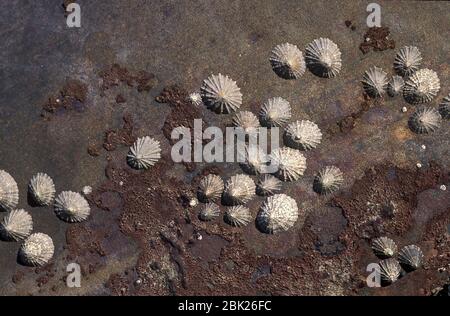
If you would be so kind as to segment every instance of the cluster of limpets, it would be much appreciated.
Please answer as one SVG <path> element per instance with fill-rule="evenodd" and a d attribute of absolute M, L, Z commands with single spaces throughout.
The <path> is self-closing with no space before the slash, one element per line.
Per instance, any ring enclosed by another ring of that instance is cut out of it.
<path fill-rule="evenodd" d="M 418 269 L 422 266 L 424 258 L 422 250 L 417 245 L 406 245 L 397 252 L 398 248 L 395 242 L 390 238 L 383 236 L 372 240 L 371 247 L 376 256 L 382 259 L 379 263 L 381 281 L 385 284 L 390 284 L 396 281 L 404 274 Z"/>
<path fill-rule="evenodd" d="M 17 209 L 19 198 L 19 190 L 16 182 L 12 176 L 4 170 L 0 170 L 0 208 L 7 213 L 0 222 L 0 238 L 5 241 L 18 241 L 23 242 L 19 250 L 19 259 L 24 264 L 32 266 L 41 266 L 46 264 L 53 257 L 54 251 L 54 245 L 51 237 L 43 233 L 33 233 L 33 220 L 31 214 L 22 209 Z M 31 178 L 28 187 L 28 195 L 32 206 L 48 206 L 53 205 L 55 214 L 62 220 L 70 223 L 81 222 L 87 219 L 90 214 L 90 207 L 87 201 L 81 194 L 70 191 L 65 191 L 61 193 L 55 198 L 56 191 L 54 183 L 51 177 L 44 173 L 38 173 Z"/>
<path fill-rule="evenodd" d="M 399 50 L 394 61 L 394 69 L 397 74 L 392 76 L 389 80 L 387 73 L 380 68 L 375 66 L 366 71 L 362 80 L 363 87 L 368 95 L 374 98 L 382 97 L 386 92 L 389 96 L 394 97 L 400 94 L 411 105 L 418 106 L 415 111 L 411 116 L 408 122 L 410 129 L 416 133 L 420 134 L 433 132 L 440 126 L 442 118 L 449 119 L 449 98 L 448 96 L 443 100 L 438 109 L 424 105 L 433 100 L 440 91 L 440 80 L 436 72 L 427 68 L 420 68 L 422 60 L 422 55 L 418 48 L 414 46 L 405 46 Z M 405 106 L 404 112 L 408 111 Z"/>
<path fill-rule="evenodd" d="M 280 192 L 284 181 L 297 181 L 306 171 L 306 159 L 303 152 L 314 149 L 321 143 L 322 133 L 317 124 L 308 120 L 298 120 L 290 122 L 292 115 L 290 102 L 281 97 L 271 97 L 263 103 L 259 112 L 255 114 L 250 111 L 239 111 L 242 104 L 242 93 L 236 82 L 228 76 L 219 73 L 212 75 L 203 81 L 200 91 L 191 93 L 188 97 L 189 102 L 195 106 L 202 104 L 218 114 L 234 113 L 232 119 L 233 126 L 242 128 L 246 134 L 257 134 L 261 126 L 269 128 L 275 127 L 284 128 L 284 147 L 275 149 L 269 154 L 260 151 L 252 152 L 248 145 L 238 155 L 243 155 L 241 166 L 245 174 L 235 174 L 225 181 L 217 175 L 210 174 L 200 180 L 197 195 L 199 200 L 203 203 L 198 216 L 200 220 L 209 221 L 220 216 L 219 202 L 227 207 L 223 217 L 225 222 L 233 226 L 242 227 L 254 220 L 262 232 L 275 233 L 285 231 L 295 225 L 299 216 L 299 210 L 294 199 Z M 342 67 L 341 52 L 334 42 L 326 38 L 318 38 L 306 46 L 304 55 L 297 46 L 289 43 L 277 45 L 270 54 L 269 60 L 273 70 L 280 77 L 286 79 L 299 79 L 307 68 L 316 75 L 326 78 L 332 78 L 338 75 Z M 327 166 L 316 174 L 313 187 L 317 193 L 326 194 L 336 191 L 343 182 L 343 173 L 336 166 Z M 255 219 L 245 205 L 257 195 L 267 197 Z M 256 183 L 250 175 L 258 177 Z"/>

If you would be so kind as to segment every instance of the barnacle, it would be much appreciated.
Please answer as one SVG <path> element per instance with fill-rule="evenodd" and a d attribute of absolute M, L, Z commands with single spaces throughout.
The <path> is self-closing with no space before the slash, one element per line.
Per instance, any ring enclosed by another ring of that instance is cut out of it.
<path fill-rule="evenodd" d="M 218 176 L 213 174 L 209 174 L 202 179 L 199 184 L 198 192 L 198 196 L 200 200 L 204 202 L 218 200 L 216 199 L 220 198 L 224 189 L 224 184 L 222 178 Z"/>
<path fill-rule="evenodd" d="M 302 53 L 297 46 L 289 43 L 285 43 L 276 46 L 272 51 L 270 57 L 270 62 L 275 73 L 282 78 L 287 79 L 297 79 L 303 75 L 305 71 L 306 65 Z"/>
<path fill-rule="evenodd" d="M 337 76 L 341 69 L 342 64 L 341 57 L 341 53 L 338 47 L 334 42 L 327 38 L 319 38 L 308 44 L 305 50 L 305 57 L 306 63 L 309 69 L 315 74 L 319 76 L 324 77 L 331 78 Z"/>
<path fill-rule="evenodd" d="M 444 98 L 442 102 L 439 106 L 439 111 L 443 119 L 450 119 L 450 94 Z"/>
<path fill-rule="evenodd" d="M 235 81 L 230 78 L 219 73 L 218 75 L 212 75 L 203 81 L 203 84 L 201 88 L 201 94 L 203 103 L 212 110 L 218 113 L 230 113 L 236 111 L 242 105 L 242 94 Z"/>
<path fill-rule="evenodd" d="M 440 114 L 436 109 L 427 107 L 421 107 L 411 116 L 408 123 L 411 129 L 415 132 L 420 134 L 425 133 L 430 133 L 436 130 L 440 126 L 441 118 Z"/>
<path fill-rule="evenodd" d="M 220 209 L 218 205 L 214 203 L 206 203 L 208 204 L 204 205 L 199 214 L 199 218 L 203 221 L 210 221 L 219 216 L 220 212 Z"/>
<path fill-rule="evenodd" d="M 315 191 L 321 194 L 328 194 L 336 191 L 344 181 L 342 171 L 341 173 L 340 169 L 334 166 L 327 166 L 320 171 L 315 177 L 313 187 Z"/>
<path fill-rule="evenodd" d="M 242 174 L 238 174 L 229 178 L 225 184 L 224 197 L 225 202 L 232 205 L 237 204 L 243 204 L 247 202 L 253 198 L 255 194 L 256 187 L 254 181 L 248 175 Z"/>
<path fill-rule="evenodd" d="M 251 213 L 247 207 L 240 205 L 236 205 L 238 206 L 233 206 L 228 208 L 225 213 L 224 218 L 226 222 L 233 226 L 238 227 L 246 226 L 252 219 Z"/>
<path fill-rule="evenodd" d="M 49 205 L 53 202 L 55 194 L 55 186 L 53 181 L 47 174 L 43 173 L 39 173 L 33 176 L 28 185 L 29 193 L 36 204 L 40 206 L 45 206 Z"/>
<path fill-rule="evenodd" d="M 440 81 L 438 76 L 436 72 L 432 70 L 425 68 L 426 69 L 421 69 L 413 73 L 405 82 L 403 91 L 403 95 L 406 101 L 412 104 L 420 104 L 430 102 L 438 93 L 440 89 Z"/>
<path fill-rule="evenodd" d="M 374 239 L 371 246 L 374 252 L 378 257 L 383 258 L 387 258 L 391 257 L 395 254 L 397 250 L 397 246 L 395 242 L 391 239 L 387 237 L 381 237 Z"/>
<path fill-rule="evenodd" d="M 257 188 L 256 191 L 258 195 L 267 196 L 273 195 L 274 194 L 281 190 L 282 184 L 280 180 L 272 175 L 265 174 L 258 180 L 257 184 Z"/>
<path fill-rule="evenodd" d="M 262 124 L 267 127 L 271 127 L 275 126 L 280 127 L 284 125 L 288 122 L 291 117 L 291 107 L 288 101 L 280 97 L 275 97 L 266 101 L 263 105 L 260 112 L 260 119 Z"/>
<path fill-rule="evenodd" d="M 383 260 L 379 263 L 381 280 L 388 284 L 395 282 L 399 277 L 401 273 L 401 267 L 397 260 L 393 258 L 389 258 L 384 260 Z"/>
<path fill-rule="evenodd" d="M 395 75 L 397 76 L 393 76 L 389 82 L 387 88 L 388 94 L 392 97 L 393 97 L 399 94 L 403 91 L 404 84 L 404 80 L 401 76 Z"/>
<path fill-rule="evenodd" d="M 394 64 L 394 68 L 399 75 L 404 76 L 409 76 L 417 70 L 419 69 L 422 59 L 421 54 L 418 48 L 414 46 L 406 46 L 402 48 L 397 54 L 395 58 Z"/>
<path fill-rule="evenodd" d="M 31 215 L 27 212 L 22 209 L 18 209 L 16 210 L 12 210 L 9 214 L 5 216 L 0 224 L 0 235 L 3 239 L 8 240 L 12 240 L 16 241 L 25 239 L 31 234 L 33 227 L 33 223 Z"/>
<path fill-rule="evenodd" d="M 272 151 L 269 157 L 272 165 L 277 166 L 277 170 L 275 174 L 278 178 L 284 181 L 294 181 L 298 179 L 303 174 L 306 169 L 306 159 L 300 151 L 298 150 L 287 147 L 282 147 L 276 149 Z"/>
<path fill-rule="evenodd" d="M 423 253 L 419 247 L 415 245 L 409 245 L 404 247 L 399 251 L 398 258 L 399 262 L 408 270 L 415 270 L 421 267 L 423 260 L 424 257 Z"/>
<path fill-rule="evenodd" d="M 300 121 L 297 120 L 286 127 L 285 138 L 285 142 L 287 146 L 297 149 L 308 150 L 315 148 L 320 144 L 322 138 L 322 134 L 318 126 L 314 123 L 308 120 L 304 120 Z"/>
<path fill-rule="evenodd" d="M 54 251 L 54 245 L 52 239 L 48 235 L 41 233 L 34 233 L 27 238 L 22 245 L 19 251 L 19 256 L 22 262 L 27 265 L 34 266 L 42 266 L 49 262 L 49 260 L 53 257 Z"/>
<path fill-rule="evenodd" d="M 387 74 L 381 68 L 374 66 L 365 72 L 362 82 L 364 88 L 368 95 L 375 98 L 377 97 L 381 97 L 384 93 L 387 87 L 388 83 Z"/>
<path fill-rule="evenodd" d="M 3 170 L 0 170 L 0 209 L 7 211 L 14 209 L 18 205 L 19 194 L 17 184 L 11 175 L 7 172 Z"/>
<path fill-rule="evenodd" d="M 59 194 L 55 200 L 54 210 L 56 215 L 62 220 L 68 222 L 80 222 L 86 220 L 90 213 L 90 208 L 88 203 L 86 199 L 80 194 L 75 192 L 69 191 L 64 191 Z"/>
<path fill-rule="evenodd" d="M 273 234 L 286 231 L 292 227 L 296 222 L 298 218 L 298 209 L 296 201 L 292 198 L 285 194 L 276 194 L 272 196 L 269 196 L 263 204 L 257 218 L 258 227 L 265 233 Z"/>
<path fill-rule="evenodd" d="M 161 156 L 161 152 L 160 143 L 149 136 L 144 136 L 146 137 L 138 138 L 136 141 L 130 148 L 127 158 L 128 164 L 132 167 L 136 169 L 147 169 L 155 164 L 159 160 Z"/>

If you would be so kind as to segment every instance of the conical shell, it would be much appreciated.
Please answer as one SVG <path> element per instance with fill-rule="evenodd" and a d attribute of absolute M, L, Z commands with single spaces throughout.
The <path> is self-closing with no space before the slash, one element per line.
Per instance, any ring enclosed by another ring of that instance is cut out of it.
<path fill-rule="evenodd" d="M 287 147 L 284 147 L 273 150 L 269 157 L 272 165 L 276 165 L 279 169 L 274 173 L 280 180 L 285 181 L 294 181 L 298 179 L 303 174 L 306 169 L 306 159 L 300 151 Z"/>
<path fill-rule="evenodd" d="M 275 97 L 266 101 L 263 105 L 259 114 L 261 123 L 262 124 L 267 127 L 271 127 L 274 126 L 279 127 L 283 126 L 288 122 L 291 117 L 291 107 L 288 101 L 280 97 Z"/>
<path fill-rule="evenodd" d="M 228 208 L 225 213 L 224 218 L 226 222 L 233 226 L 238 227 L 242 227 L 247 225 L 252 219 L 251 213 L 247 207 L 240 205 L 236 205 L 238 206 L 233 206 Z"/>
<path fill-rule="evenodd" d="M 11 175 L 7 172 L 3 170 L 0 170 L 0 209 L 7 211 L 14 209 L 18 205 L 19 195 L 17 184 Z"/>
<path fill-rule="evenodd" d="M 365 90 L 368 95 L 375 98 L 383 96 L 383 95 L 387 88 L 388 83 L 387 74 L 381 68 L 374 66 L 365 72 L 362 82 L 363 86 Z"/>
<path fill-rule="evenodd" d="M 243 128 L 244 132 L 247 133 L 257 133 L 260 126 L 260 123 L 257 117 L 252 112 L 248 111 L 241 111 L 237 113 L 236 114 L 232 120 L 233 126 Z"/>
<path fill-rule="evenodd" d="M 277 46 L 272 50 L 270 57 L 270 62 L 275 73 L 279 76 L 284 79 L 298 79 L 304 74 L 306 67 L 305 61 L 302 53 L 297 46 L 289 43 L 285 43 Z"/>
<path fill-rule="evenodd" d="M 397 73 L 402 76 L 409 76 L 417 70 L 419 69 L 422 59 L 421 54 L 418 48 L 414 46 L 406 46 L 402 48 L 397 54 L 394 63 L 394 67 Z"/>
<path fill-rule="evenodd" d="M 220 214 L 220 209 L 218 205 L 214 203 L 207 203 L 207 204 L 203 206 L 199 214 L 199 218 L 203 221 L 210 221 L 219 216 Z"/>
<path fill-rule="evenodd" d="M 26 239 L 31 233 L 33 228 L 33 223 L 31 215 L 22 209 L 18 209 L 16 210 L 12 210 L 9 214 L 5 216 L 0 224 L 0 236 L 5 240 L 12 240 L 17 241 Z"/>
<path fill-rule="evenodd" d="M 19 251 L 19 256 L 22 262 L 27 265 L 34 266 L 42 266 L 48 263 L 53 256 L 54 252 L 54 245 L 52 239 L 48 235 L 41 233 L 34 233 L 27 238 L 22 245 Z"/>
<path fill-rule="evenodd" d="M 298 218 L 298 208 L 295 200 L 285 194 L 275 194 L 275 195 L 268 197 L 261 207 L 261 209 L 257 217 L 257 222 L 260 229 L 266 233 L 273 234 L 285 231 L 294 226 Z"/>
<path fill-rule="evenodd" d="M 127 157 L 128 164 L 132 167 L 136 169 L 147 169 L 155 164 L 160 159 L 161 155 L 161 150 L 159 141 L 155 140 L 148 136 L 137 139 L 131 147 Z"/>
<path fill-rule="evenodd" d="M 399 251 L 398 258 L 399 261 L 406 269 L 411 270 L 415 270 L 421 267 L 423 262 L 424 257 L 423 253 L 419 247 L 415 245 L 409 245 L 404 247 Z"/>
<path fill-rule="evenodd" d="M 318 126 L 314 123 L 308 120 L 304 120 L 300 121 L 297 120 L 286 127 L 285 138 L 285 142 L 287 146 L 297 149 L 306 150 L 310 150 L 317 147 L 320 143 L 322 138 L 322 134 Z"/>
<path fill-rule="evenodd" d="M 265 174 L 258 180 L 257 184 L 257 188 L 256 191 L 258 195 L 265 196 L 270 196 L 280 191 L 282 187 L 282 182 L 277 178 L 271 175 Z"/>
<path fill-rule="evenodd" d="M 201 94 L 203 103 L 210 109 L 218 113 L 230 113 L 239 109 L 242 103 L 242 94 L 235 81 L 230 78 L 219 73 L 218 75 L 212 75 L 203 81 L 203 84 L 201 88 Z"/>
<path fill-rule="evenodd" d="M 421 69 L 415 72 L 405 81 L 405 85 L 403 91 L 403 95 L 406 101 L 412 104 L 420 104 L 429 102 L 437 95 L 440 90 L 440 81 L 438 76 L 436 72 L 432 70 L 425 68 L 426 69 Z"/>
<path fill-rule="evenodd" d="M 405 83 L 403 78 L 401 76 L 397 76 L 397 75 L 392 77 L 388 84 L 387 89 L 389 96 L 393 97 L 398 95 L 402 93 L 404 86 Z"/>
<path fill-rule="evenodd" d="M 397 246 L 395 242 L 391 239 L 387 237 L 380 237 L 373 240 L 371 245 L 372 249 L 377 256 L 381 258 L 388 258 L 393 256 L 397 251 Z"/>
<path fill-rule="evenodd" d="M 337 76 L 341 69 L 342 64 L 341 57 L 341 53 L 338 47 L 334 42 L 327 38 L 319 38 L 308 44 L 305 50 L 305 57 L 306 63 L 309 69 L 315 74 L 322 77 L 331 78 Z"/>
<path fill-rule="evenodd" d="M 399 277 L 401 273 L 401 267 L 397 261 L 398 260 L 392 259 L 394 258 L 391 258 L 383 260 L 379 263 L 380 268 L 380 272 L 381 280 L 387 283 L 392 283 L 396 281 Z"/>
<path fill-rule="evenodd" d="M 444 98 L 442 102 L 439 106 L 439 113 L 440 113 L 442 118 L 445 119 L 450 119 L 450 94 Z"/>
<path fill-rule="evenodd" d="M 36 204 L 40 206 L 46 206 L 52 204 L 54 200 L 55 194 L 55 186 L 53 181 L 47 174 L 43 173 L 38 173 L 32 177 L 29 183 L 28 187 L 29 193 Z"/>
<path fill-rule="evenodd" d="M 202 104 L 202 100 L 201 95 L 199 92 L 193 92 L 188 95 L 188 100 L 192 105 L 196 106 L 200 106 Z"/>
<path fill-rule="evenodd" d="M 229 178 L 225 185 L 224 196 L 226 202 L 230 204 L 243 204 L 251 200 L 254 196 L 256 187 L 254 181 L 247 175 L 242 174 L 238 174 Z"/>
<path fill-rule="evenodd" d="M 222 195 L 224 188 L 224 184 L 222 178 L 218 176 L 213 174 L 209 174 L 202 179 L 199 184 L 198 192 L 198 196 L 200 200 L 204 202 L 213 201 L 219 199 Z"/>
<path fill-rule="evenodd" d="M 90 214 L 90 207 L 86 199 L 80 194 L 76 192 L 68 191 L 64 191 L 57 196 L 54 207 L 55 213 L 61 220 L 72 223 L 73 222 L 81 222 L 87 219 Z"/>
<path fill-rule="evenodd" d="M 417 133 L 421 134 L 426 133 L 430 133 L 436 130 L 440 125 L 441 121 L 441 117 L 439 113 L 436 109 L 427 107 L 422 107 L 417 109 L 415 113 L 411 116 L 408 123 L 411 130 Z"/>
<path fill-rule="evenodd" d="M 268 156 L 257 146 L 253 147 L 249 147 L 249 145 L 245 146 L 244 154 L 239 151 L 239 155 L 244 155 L 243 158 L 245 162 L 241 164 L 242 169 L 247 173 L 253 175 L 265 172 L 265 168 L 269 160 Z"/>
<path fill-rule="evenodd" d="M 321 170 L 315 177 L 313 186 L 315 191 L 321 194 L 328 194 L 337 191 L 342 184 L 344 180 L 343 178 L 343 174 L 340 169 L 334 166 L 327 166 Z"/>

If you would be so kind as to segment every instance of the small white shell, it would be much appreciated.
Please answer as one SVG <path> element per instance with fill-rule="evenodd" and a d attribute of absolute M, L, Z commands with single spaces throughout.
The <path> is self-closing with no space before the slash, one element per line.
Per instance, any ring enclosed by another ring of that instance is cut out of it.
<path fill-rule="evenodd" d="M 415 270 L 421 267 L 424 257 L 423 253 L 419 247 L 415 245 L 409 245 L 404 247 L 399 251 L 398 258 L 399 262 L 403 265 L 409 270 Z"/>
<path fill-rule="evenodd" d="M 295 200 L 285 194 L 275 194 L 275 195 L 268 197 L 261 207 L 261 209 L 257 217 L 257 222 L 260 229 L 266 233 L 273 234 L 285 231 L 294 226 L 298 218 L 298 208 Z"/>
<path fill-rule="evenodd" d="M 196 106 L 200 106 L 202 104 L 202 100 L 201 96 L 199 92 L 193 92 L 188 95 L 188 100 L 192 105 Z"/>
<path fill-rule="evenodd" d="M 439 113 L 436 109 L 429 107 L 422 107 L 417 109 L 415 113 L 411 116 L 408 123 L 411 130 L 417 133 L 421 134 L 426 133 L 430 133 L 436 130 L 440 125 L 441 121 L 441 117 Z"/>
<path fill-rule="evenodd" d="M 155 164 L 161 157 L 161 150 L 159 141 L 155 140 L 148 136 L 144 136 L 146 137 L 138 138 L 130 148 L 129 152 L 127 156 L 127 161 L 130 166 L 136 169 L 147 169 Z"/>
<path fill-rule="evenodd" d="M 450 119 L 450 94 L 444 98 L 442 102 L 439 106 L 439 111 L 443 119 Z"/>
<path fill-rule="evenodd" d="M 17 241 L 26 239 L 31 233 L 33 228 L 33 223 L 31 215 L 27 212 L 22 209 L 18 209 L 16 210 L 12 210 L 9 214 L 5 216 L 0 224 L 0 235 L 3 239 L 8 240 L 12 240 Z"/>
<path fill-rule="evenodd" d="M 56 215 L 62 220 L 68 222 L 81 222 L 87 219 L 90 213 L 90 207 L 86 199 L 80 194 L 76 192 L 68 191 L 64 191 L 59 194 L 55 200 L 54 210 Z"/>
<path fill-rule="evenodd" d="M 293 148 L 297 149 L 306 150 L 310 150 L 317 147 L 318 144 L 320 144 L 322 138 L 322 134 L 319 128 L 315 123 L 308 120 L 304 120 L 300 121 L 297 120 L 286 127 L 285 138 L 286 145 Z"/>
<path fill-rule="evenodd" d="M 414 46 L 406 46 L 402 48 L 397 54 L 394 63 L 394 67 L 397 73 L 402 76 L 409 76 L 417 70 L 419 69 L 422 59 L 421 54 L 418 48 Z"/>
<path fill-rule="evenodd" d="M 342 64 L 341 59 L 341 53 L 338 47 L 334 42 L 327 38 L 319 38 L 308 44 L 305 50 L 305 55 L 306 63 L 309 69 L 315 74 L 322 77 L 331 78 L 337 76 L 341 69 Z"/>
<path fill-rule="evenodd" d="M 19 251 L 19 256 L 23 262 L 25 264 L 33 266 L 42 266 L 49 262 L 53 256 L 54 252 L 54 245 L 52 239 L 48 235 L 41 233 L 34 233 L 27 238 L 22 245 Z"/>
<path fill-rule="evenodd" d="M 275 174 L 280 180 L 285 181 L 294 181 L 298 179 L 303 174 L 306 169 L 306 159 L 300 151 L 298 150 L 287 147 L 282 147 L 276 149 L 271 152 L 270 156 L 271 164 L 278 166 L 278 170 Z"/>
<path fill-rule="evenodd" d="M 245 133 L 257 133 L 260 126 L 259 120 L 258 119 L 255 114 L 249 111 L 241 111 L 237 113 L 236 114 L 232 120 L 233 126 L 243 128 Z"/>
<path fill-rule="evenodd" d="M 218 205 L 214 203 L 209 203 L 205 205 L 204 205 L 199 214 L 199 218 L 203 221 L 210 221 L 219 216 L 220 214 L 220 209 Z"/>
<path fill-rule="evenodd" d="M 327 166 L 321 170 L 316 176 L 314 180 L 314 184 L 313 186 L 315 191 L 321 194 L 328 194 L 334 192 L 339 189 L 342 184 L 344 180 L 343 178 L 343 174 L 340 169 L 334 166 Z"/>
<path fill-rule="evenodd" d="M 218 75 L 212 75 L 203 81 L 203 84 L 201 88 L 201 94 L 203 103 L 209 108 L 217 113 L 230 113 L 236 111 L 242 105 L 242 94 L 235 81 L 230 78 L 219 73 Z"/>
<path fill-rule="evenodd" d="M 93 190 L 91 186 L 84 186 L 82 189 L 82 193 L 86 196 L 92 193 Z"/>
<path fill-rule="evenodd" d="M 251 200 L 254 196 L 256 187 L 254 182 L 252 178 L 247 175 L 243 174 L 238 174 L 231 177 L 227 181 L 225 185 L 224 196 L 227 203 L 233 204 L 243 204 Z"/>
<path fill-rule="evenodd" d="M 429 102 L 437 95 L 440 90 L 440 81 L 438 76 L 436 72 L 432 70 L 425 68 L 426 69 L 421 69 L 415 72 L 406 80 L 405 85 L 403 91 L 403 95 L 406 101 L 412 104 L 420 104 Z"/>
<path fill-rule="evenodd" d="M 373 240 L 371 245 L 372 249 L 377 256 L 381 258 L 388 258 L 393 256 L 397 251 L 397 246 L 395 242 L 391 239 L 387 237 L 380 237 Z"/>
<path fill-rule="evenodd" d="M 257 146 L 252 150 L 249 149 L 249 145 L 245 146 L 245 150 L 243 158 L 245 162 L 241 164 L 242 169 L 247 173 L 252 175 L 262 173 L 264 173 L 266 167 L 269 160 L 268 156 Z M 240 150 L 238 155 L 241 155 Z"/>
<path fill-rule="evenodd" d="M 282 182 L 277 178 L 271 175 L 265 174 L 258 180 L 257 187 L 257 194 L 264 196 L 269 196 L 274 194 L 281 190 L 282 186 Z"/>
<path fill-rule="evenodd" d="M 238 227 L 242 227 L 247 225 L 252 219 L 251 213 L 247 207 L 240 205 L 236 205 L 238 206 L 233 206 L 229 208 L 226 210 L 224 218 L 226 222 L 233 226 Z"/>
<path fill-rule="evenodd" d="M 404 87 L 405 82 L 401 76 L 396 75 L 392 77 L 388 84 L 387 89 L 389 96 L 393 97 L 396 96 L 402 92 Z"/>
<path fill-rule="evenodd" d="M 375 98 L 377 97 L 381 97 L 384 93 L 387 87 L 388 83 L 387 74 L 381 68 L 374 66 L 365 72 L 362 82 L 364 88 L 368 95 Z"/>
<path fill-rule="evenodd" d="M 269 59 L 273 69 L 275 73 L 279 76 L 284 79 L 297 79 L 303 75 L 305 71 L 306 66 L 304 58 L 302 53 L 297 46 L 289 43 L 285 43 L 276 46 L 272 51 Z"/>
<path fill-rule="evenodd" d="M 7 172 L 3 170 L 0 170 L 0 209 L 7 211 L 14 209 L 18 205 L 19 195 L 17 184 L 13 177 Z"/>
<path fill-rule="evenodd" d="M 379 263 L 380 268 L 380 272 L 381 280 L 387 283 L 392 283 L 396 281 L 399 277 L 401 273 L 401 267 L 399 263 L 395 259 L 391 258 L 383 260 Z"/>
<path fill-rule="evenodd" d="M 224 189 L 224 184 L 222 178 L 218 176 L 213 174 L 209 174 L 202 179 L 199 184 L 198 192 L 198 196 L 201 201 L 206 202 L 210 201 L 214 201 L 220 198 Z"/>
<path fill-rule="evenodd" d="M 52 204 L 55 196 L 55 186 L 53 180 L 47 174 L 43 173 L 38 173 L 32 177 L 29 183 L 28 188 L 30 194 L 33 200 L 37 205 L 42 206 L 46 206 Z"/>
<path fill-rule="evenodd" d="M 275 97 L 266 101 L 262 106 L 259 114 L 261 122 L 264 126 L 269 127 L 275 126 L 280 127 L 284 125 L 288 122 L 291 117 L 291 107 L 288 101 L 280 97 Z"/>

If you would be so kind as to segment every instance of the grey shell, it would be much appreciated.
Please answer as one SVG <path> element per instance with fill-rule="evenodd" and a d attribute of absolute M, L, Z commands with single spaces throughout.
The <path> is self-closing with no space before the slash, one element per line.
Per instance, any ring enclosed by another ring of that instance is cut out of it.
<path fill-rule="evenodd" d="M 299 177 L 303 175 L 306 168 L 306 159 L 300 151 L 298 150 L 287 147 L 281 147 L 273 150 L 269 156 L 272 165 L 277 166 L 277 170 L 275 174 L 280 180 L 285 181 L 295 181 L 299 179 Z"/>
<path fill-rule="evenodd" d="M 80 194 L 76 192 L 68 191 L 64 191 L 59 194 L 55 200 L 54 209 L 56 215 L 62 220 L 71 223 L 77 222 L 81 222 L 87 219 L 90 214 L 90 207 L 86 199 Z"/>
<path fill-rule="evenodd" d="M 390 258 L 383 260 L 379 263 L 381 280 L 387 283 L 392 283 L 396 281 L 399 277 L 401 273 L 401 267 L 397 260 L 393 258 Z"/>
<path fill-rule="evenodd" d="M 340 169 L 334 166 L 327 166 L 321 170 L 315 177 L 313 187 L 315 191 L 321 194 L 329 194 L 333 192 L 337 191 L 344 181 L 343 174 Z"/>
<path fill-rule="evenodd" d="M 130 166 L 136 169 L 147 169 L 154 165 L 161 157 L 161 150 L 159 141 L 147 136 L 140 138 L 138 138 L 135 142 L 130 148 L 129 152 L 127 156 L 127 161 Z"/>
<path fill-rule="evenodd" d="M 213 201 L 219 199 L 222 195 L 224 189 L 224 185 L 223 181 L 221 177 L 213 174 L 209 174 L 202 179 L 199 184 L 198 192 L 198 196 L 200 200 L 204 202 Z"/>
<path fill-rule="evenodd" d="M 387 88 L 388 83 L 387 74 L 381 68 L 374 66 L 365 72 L 362 81 L 363 86 L 365 90 L 368 95 L 375 98 L 383 96 Z"/>
<path fill-rule="evenodd" d="M 32 266 L 42 266 L 48 263 L 53 256 L 54 252 L 54 245 L 52 239 L 48 235 L 41 233 L 34 233 L 27 238 L 22 245 L 19 251 L 19 257 L 23 263 Z"/>
<path fill-rule="evenodd" d="M 439 112 L 441 115 L 443 119 L 450 119 L 450 94 L 444 98 L 442 102 L 439 106 Z"/>
<path fill-rule="evenodd" d="M 411 130 L 419 134 L 428 133 L 434 132 L 440 125 L 441 121 L 441 117 L 439 111 L 433 108 L 429 107 L 422 107 L 417 109 L 415 113 L 411 116 L 408 123 Z"/>
<path fill-rule="evenodd" d="M 315 123 L 308 120 L 304 120 L 298 121 L 298 120 L 286 126 L 285 133 L 285 142 L 287 146 L 297 149 L 306 150 L 310 150 L 317 147 L 320 143 L 322 138 L 322 134 L 319 128 Z"/>
<path fill-rule="evenodd" d="M 392 77 L 388 84 L 387 89 L 389 96 L 393 97 L 398 95 L 402 93 L 404 86 L 405 83 L 403 78 L 400 76 L 396 75 Z"/>
<path fill-rule="evenodd" d="M 244 206 L 240 205 L 236 205 L 238 206 L 233 206 L 228 208 L 225 213 L 224 218 L 225 221 L 231 225 L 237 227 L 241 227 L 246 226 L 252 221 L 252 217 L 250 212 L 248 208 Z"/>
<path fill-rule="evenodd" d="M 268 197 L 261 207 L 257 217 L 257 222 L 259 229 L 265 233 L 274 234 L 286 231 L 295 225 L 298 218 L 298 207 L 295 200 L 285 194 L 277 194 Z"/>
<path fill-rule="evenodd" d="M 397 54 L 394 63 L 394 68 L 399 75 L 404 76 L 409 76 L 419 69 L 422 59 L 421 53 L 417 47 L 413 46 L 406 46 L 402 48 Z"/>
<path fill-rule="evenodd" d="M 265 196 L 269 196 L 273 195 L 281 190 L 282 186 L 282 182 L 277 178 L 271 175 L 265 174 L 258 180 L 257 184 L 257 188 L 256 191 L 258 195 Z"/>
<path fill-rule="evenodd" d="M 280 97 L 273 97 L 275 98 L 268 99 L 262 106 L 259 114 L 260 118 L 261 124 L 267 127 L 275 127 L 273 126 L 279 127 L 283 126 L 288 122 L 291 117 L 291 107 L 288 101 Z"/>
<path fill-rule="evenodd" d="M 218 75 L 212 75 L 203 81 L 201 89 L 202 102 L 210 109 L 220 114 L 233 112 L 240 108 L 242 101 L 242 94 L 239 87 L 237 86 L 236 82 L 227 76 L 219 73 Z"/>
<path fill-rule="evenodd" d="M 334 42 L 327 38 L 319 38 L 308 44 L 305 50 L 305 57 L 306 63 L 309 69 L 315 74 L 322 77 L 331 78 L 337 76 L 340 71 L 342 66 L 341 53 L 338 47 Z"/>
<path fill-rule="evenodd" d="M 32 177 L 29 183 L 28 187 L 28 191 L 33 200 L 37 205 L 42 206 L 47 206 L 52 204 L 54 200 L 55 194 L 55 186 L 53 181 L 50 176 L 44 173 L 38 173 Z"/>
<path fill-rule="evenodd" d="M 33 223 L 31 215 L 23 209 L 16 209 L 18 210 L 13 210 L 7 215 L 3 219 L 0 223 L 0 237 L 5 240 L 10 240 L 17 241 L 26 239 L 31 233 L 33 229 Z"/>
<path fill-rule="evenodd" d="M 436 72 L 432 70 L 425 68 L 426 69 L 421 69 L 412 74 L 408 79 L 406 79 L 403 91 L 403 96 L 408 103 L 414 104 L 418 104 L 427 103 L 431 101 L 437 95 L 440 90 L 440 80 Z"/>
<path fill-rule="evenodd" d="M 410 270 L 415 270 L 421 267 L 423 262 L 424 257 L 423 253 L 419 247 L 415 245 L 409 245 L 404 247 L 399 251 L 398 258 L 399 262 L 406 268 Z"/>
<path fill-rule="evenodd" d="M 218 205 L 214 203 L 207 203 L 207 204 L 203 206 L 199 214 L 199 218 L 203 221 L 210 221 L 219 216 L 220 214 L 220 209 Z"/>
<path fill-rule="evenodd" d="M 17 184 L 13 177 L 7 172 L 3 170 L 0 170 L 0 210 L 9 211 L 13 209 L 17 206 L 19 198 L 19 193 Z"/>
<path fill-rule="evenodd" d="M 273 71 L 280 77 L 284 79 L 298 79 L 304 74 L 306 67 L 305 61 L 302 53 L 297 46 L 289 43 L 285 43 L 277 46 L 272 50 L 270 57 L 270 62 L 272 66 Z"/>
<path fill-rule="evenodd" d="M 388 258 L 393 256 L 397 251 L 397 246 L 395 242 L 391 239 L 387 237 L 380 237 L 373 240 L 371 245 L 372 249 L 377 256 L 381 258 Z"/>
<path fill-rule="evenodd" d="M 235 205 L 236 204 L 244 204 L 251 200 L 255 195 L 256 186 L 252 178 L 247 175 L 243 174 L 237 174 L 237 175 L 230 177 L 225 184 L 224 195 L 224 199 L 227 204 Z"/>

